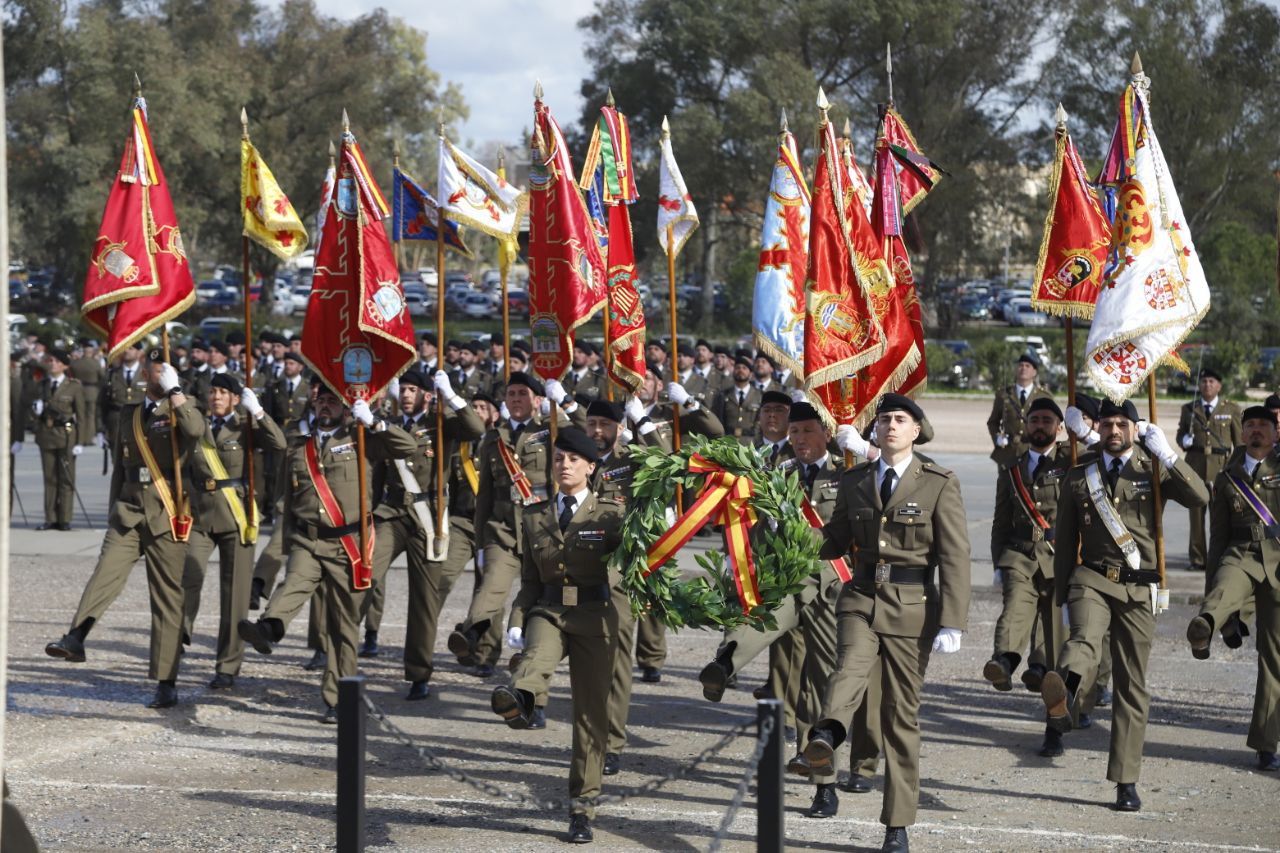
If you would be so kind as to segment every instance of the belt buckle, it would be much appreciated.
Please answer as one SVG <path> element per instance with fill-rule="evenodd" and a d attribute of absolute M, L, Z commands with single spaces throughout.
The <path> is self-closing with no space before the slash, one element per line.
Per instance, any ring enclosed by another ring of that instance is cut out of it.
<path fill-rule="evenodd" d="M 874 580 L 877 585 L 889 583 L 892 565 L 887 563 L 879 562 L 875 566 L 875 575 Z"/>
<path fill-rule="evenodd" d="M 217 488 L 217 481 L 211 478 L 205 480 L 205 487 L 206 491 L 211 492 L 215 491 Z"/>
<path fill-rule="evenodd" d="M 1031 541 L 1034 543 L 1042 541 L 1044 538 L 1044 530 L 1037 525 L 1034 525 L 1031 529 Z"/>
<path fill-rule="evenodd" d="M 561 593 L 562 604 L 566 606 L 575 606 L 579 604 L 578 599 L 579 591 L 576 586 L 564 586 Z"/>
<path fill-rule="evenodd" d="M 1114 583 L 1119 583 L 1120 581 L 1121 569 L 1117 566 L 1105 566 L 1105 573 L 1108 580 Z"/>
<path fill-rule="evenodd" d="M 138 482 L 144 484 L 151 482 L 151 474 L 149 468 L 145 467 L 138 468 Z"/>

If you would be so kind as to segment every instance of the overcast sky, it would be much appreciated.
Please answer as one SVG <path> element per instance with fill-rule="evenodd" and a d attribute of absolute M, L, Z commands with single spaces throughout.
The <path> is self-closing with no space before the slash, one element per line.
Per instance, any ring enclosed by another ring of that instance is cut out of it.
<path fill-rule="evenodd" d="M 575 23 L 593 9 L 593 0 L 408 0 L 316 0 L 320 9 L 330 15 L 348 20 L 380 7 L 427 34 L 427 64 L 445 80 L 459 83 L 472 115 L 462 129 L 462 138 L 481 143 L 492 140 L 519 142 L 522 130 L 532 125 L 532 93 L 535 79 L 542 79 L 545 101 L 562 124 L 573 121 L 581 113 L 580 82 L 589 69 L 582 50 L 583 39 Z"/>

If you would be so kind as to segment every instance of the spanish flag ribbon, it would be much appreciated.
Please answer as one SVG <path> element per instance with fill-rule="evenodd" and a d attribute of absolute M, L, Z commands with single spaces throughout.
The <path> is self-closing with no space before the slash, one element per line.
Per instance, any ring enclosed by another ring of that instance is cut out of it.
<path fill-rule="evenodd" d="M 668 531 L 661 536 L 648 550 L 648 566 L 644 573 L 646 577 L 670 559 L 708 522 L 723 525 L 725 544 L 744 614 L 748 614 L 761 603 L 749 539 L 749 531 L 756 521 L 756 514 L 749 504 L 754 492 L 753 482 L 747 477 L 733 474 L 698 454 L 694 454 L 689 461 L 689 472 L 709 474 L 696 500 Z"/>

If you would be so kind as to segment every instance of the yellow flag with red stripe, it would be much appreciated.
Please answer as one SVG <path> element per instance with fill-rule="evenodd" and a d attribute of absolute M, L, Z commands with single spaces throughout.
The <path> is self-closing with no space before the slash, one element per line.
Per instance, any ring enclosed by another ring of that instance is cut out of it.
<path fill-rule="evenodd" d="M 306 248 L 308 239 L 303 223 L 257 150 L 246 137 L 241 142 L 241 204 L 244 223 L 243 234 L 283 260 L 293 258 Z"/>

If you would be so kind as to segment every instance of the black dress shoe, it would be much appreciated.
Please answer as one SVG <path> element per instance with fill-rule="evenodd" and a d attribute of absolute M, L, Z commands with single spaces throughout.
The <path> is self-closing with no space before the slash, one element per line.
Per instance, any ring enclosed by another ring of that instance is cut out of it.
<path fill-rule="evenodd" d="M 713 702 L 720 702 L 725 691 L 729 677 L 729 672 L 725 665 L 717 660 L 706 665 L 699 674 L 699 680 L 702 686 L 704 698 Z"/>
<path fill-rule="evenodd" d="M 641 680 L 646 683 L 660 683 L 662 678 L 661 672 L 657 667 L 642 667 L 642 675 Z"/>
<path fill-rule="evenodd" d="M 872 791 L 872 784 L 870 778 L 855 773 L 851 773 L 850 775 L 839 787 L 846 792 L 858 794 L 868 793 Z"/>
<path fill-rule="evenodd" d="M 758 701 L 776 698 L 773 694 L 771 687 L 767 683 L 759 686 L 753 689 L 752 694 L 753 698 Z"/>
<path fill-rule="evenodd" d="M 882 847 L 882 853 L 909 853 L 909 844 L 907 835 L 907 831 L 905 827 L 888 827 Z"/>
<path fill-rule="evenodd" d="M 427 680 L 412 681 L 411 687 L 406 695 L 406 700 L 411 701 L 417 701 L 427 699 L 430 695 L 430 686 Z"/>
<path fill-rule="evenodd" d="M 524 658 L 523 652 L 515 651 L 511 656 L 508 662 L 507 668 L 509 672 L 513 673 L 518 669 Z"/>
<path fill-rule="evenodd" d="M 248 619 L 241 619 L 237 625 L 237 631 L 242 640 L 250 644 L 258 653 L 270 655 L 274 649 L 267 627 L 260 621 L 252 621 Z"/>
<path fill-rule="evenodd" d="M 1210 647 L 1213 631 L 1213 622 L 1202 614 L 1191 620 L 1187 628 L 1186 635 L 1194 658 L 1201 660 L 1210 658 Z"/>
<path fill-rule="evenodd" d="M 1051 727 L 1046 727 L 1045 735 L 1043 743 L 1038 752 L 1039 756 L 1047 758 L 1059 757 L 1063 755 L 1064 751 L 1061 732 Z"/>
<path fill-rule="evenodd" d="M 609 776 L 616 775 L 620 772 L 620 755 L 616 753 L 608 752 L 605 757 L 603 767 L 603 775 Z"/>
<path fill-rule="evenodd" d="M 447 648 L 460 662 L 469 657 L 474 658 L 477 650 L 478 638 L 474 631 L 464 631 L 459 628 L 451 633 L 447 640 Z"/>
<path fill-rule="evenodd" d="M 1045 667 L 1037 664 L 1030 664 L 1022 673 L 1021 680 L 1028 691 L 1036 693 L 1040 692 L 1046 671 Z"/>
<path fill-rule="evenodd" d="M 1258 751 L 1258 770 L 1268 772 L 1275 772 L 1280 771 L 1280 756 L 1276 752 L 1262 751 Z"/>
<path fill-rule="evenodd" d="M 58 529 L 57 523 L 47 522 L 39 525 L 35 528 L 38 531 L 43 531 L 54 530 Z"/>
<path fill-rule="evenodd" d="M 146 707 L 154 709 L 163 709 L 175 706 L 178 702 L 178 694 L 175 686 L 163 682 L 158 684 L 153 699 L 147 703 Z"/>
<path fill-rule="evenodd" d="M 320 720 L 323 724 L 332 725 L 338 725 L 338 712 L 336 706 L 327 706 L 325 712 L 321 715 Z"/>
<path fill-rule="evenodd" d="M 838 813 L 838 799 L 834 784 L 827 783 L 816 785 L 815 794 L 810 806 L 804 813 L 806 817 L 819 819 L 833 817 Z"/>
<path fill-rule="evenodd" d="M 380 655 L 380 648 L 378 642 L 378 632 L 374 631 L 366 631 L 363 643 L 358 651 L 358 656 L 365 658 L 372 658 Z"/>
<path fill-rule="evenodd" d="M 495 668 L 492 664 L 486 663 L 482 663 L 477 665 L 474 671 L 474 675 L 479 678 L 483 679 L 491 677 L 495 674 Z"/>
<path fill-rule="evenodd" d="M 1007 660 L 1002 657 L 994 657 L 984 665 L 983 676 L 996 690 L 1004 692 L 1012 690 L 1011 671 Z"/>
<path fill-rule="evenodd" d="M 251 586 L 251 593 L 248 608 L 251 611 L 256 611 L 260 609 L 261 603 L 261 599 L 265 590 L 265 582 L 260 578 L 253 578 Z"/>
<path fill-rule="evenodd" d="M 47 655 L 65 660 L 69 662 L 84 662 L 86 658 L 83 641 L 74 634 L 68 633 L 58 641 L 46 645 L 45 650 Z"/>
<path fill-rule="evenodd" d="M 1088 729 L 1093 725 L 1093 721 L 1091 715 L 1081 712 L 1078 717 L 1075 727 L 1079 729 Z"/>
<path fill-rule="evenodd" d="M 830 766 L 834 757 L 834 740 L 831 732 L 824 728 L 815 728 L 811 730 L 809 741 L 804 750 L 803 754 L 810 767 L 816 770 L 825 768 Z"/>
<path fill-rule="evenodd" d="M 1061 675 L 1055 671 L 1049 671 L 1043 678 L 1041 690 L 1041 696 L 1046 708 L 1048 726 L 1063 734 L 1070 731 L 1072 727 L 1070 712 L 1072 698 Z"/>
<path fill-rule="evenodd" d="M 59 523 L 54 526 L 56 530 L 67 532 L 65 531 L 70 531 L 73 529 L 69 523 Z"/>
<path fill-rule="evenodd" d="M 228 689 L 234 687 L 235 679 L 233 675 L 226 673 L 216 673 L 214 677 L 208 682 L 208 687 L 215 690 Z"/>
<path fill-rule="evenodd" d="M 545 708 L 535 706 L 530 716 L 527 728 L 532 729 L 546 729 L 546 724 Z"/>
<path fill-rule="evenodd" d="M 1115 786 L 1117 791 L 1115 808 L 1117 811 L 1130 812 L 1138 812 L 1141 808 L 1141 802 L 1136 789 L 1136 784 L 1132 783 L 1122 783 Z"/>
<path fill-rule="evenodd" d="M 786 772 L 808 779 L 811 775 L 811 768 L 801 752 L 797 752 L 788 762 L 786 768 Z"/>
<path fill-rule="evenodd" d="M 303 665 L 304 670 L 309 671 L 314 671 L 326 669 L 327 664 L 327 653 L 321 650 L 315 650 L 312 657 L 307 663 Z"/>
<path fill-rule="evenodd" d="M 567 839 L 570 843 L 583 844 L 593 842 L 593 833 L 587 815 L 579 813 L 571 815 Z"/>
<path fill-rule="evenodd" d="M 511 687 L 499 686 L 491 692 L 491 709 L 504 720 L 511 729 L 525 729 L 529 727 L 530 712 L 521 693 Z"/>
<path fill-rule="evenodd" d="M 1095 703 L 1095 707 L 1106 707 L 1110 705 L 1113 697 L 1112 691 L 1109 687 L 1103 686 L 1098 688 L 1097 697 Z"/>

